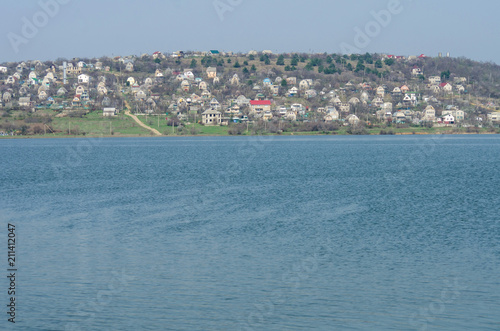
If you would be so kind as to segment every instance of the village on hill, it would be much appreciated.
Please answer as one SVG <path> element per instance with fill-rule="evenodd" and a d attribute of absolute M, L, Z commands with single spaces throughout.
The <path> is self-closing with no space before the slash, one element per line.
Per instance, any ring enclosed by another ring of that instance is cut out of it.
<path fill-rule="evenodd" d="M 500 96 L 500 67 L 491 63 L 481 63 L 462 58 L 415 56 L 398 56 L 383 54 L 346 55 L 334 54 L 308 54 L 302 53 L 274 54 L 270 51 L 251 51 L 247 54 L 213 51 L 205 52 L 181 52 L 144 54 L 140 56 L 106 57 L 91 59 L 60 59 L 44 62 L 36 60 L 17 63 L 4 63 L 0 65 L 0 135 L 81 134 L 107 133 L 107 125 L 84 126 L 83 121 L 103 124 L 116 118 L 115 127 L 110 124 L 109 134 L 144 133 L 157 126 L 156 134 L 202 134 L 205 127 L 223 127 L 226 134 L 256 134 L 296 132 L 315 132 L 332 133 L 342 131 L 351 134 L 365 134 L 374 129 L 383 134 L 405 129 L 410 130 L 445 128 L 459 132 L 499 131 L 500 115 L 498 100 Z M 71 121 L 80 123 L 71 129 Z"/>

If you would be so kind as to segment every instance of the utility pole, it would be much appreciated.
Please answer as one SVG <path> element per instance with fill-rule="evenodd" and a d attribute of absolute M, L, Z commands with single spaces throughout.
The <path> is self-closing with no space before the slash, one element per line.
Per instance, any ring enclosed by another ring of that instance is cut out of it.
<path fill-rule="evenodd" d="M 112 123 L 110 120 L 110 135 L 112 135 Z"/>
<path fill-rule="evenodd" d="M 68 135 L 70 135 L 70 122 L 68 122 Z"/>

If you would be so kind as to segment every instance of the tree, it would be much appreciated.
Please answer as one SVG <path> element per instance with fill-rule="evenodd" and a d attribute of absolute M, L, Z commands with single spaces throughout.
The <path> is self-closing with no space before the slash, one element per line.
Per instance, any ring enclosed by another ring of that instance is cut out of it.
<path fill-rule="evenodd" d="M 256 68 L 254 64 L 253 64 L 251 68 L 252 69 L 250 70 L 255 72 L 256 70 Z"/>
<path fill-rule="evenodd" d="M 395 61 L 393 60 L 395 59 L 390 58 L 389 59 L 385 59 L 384 61 L 386 65 L 391 66 L 393 65 Z"/>
<path fill-rule="evenodd" d="M 374 66 L 375 64 L 375 68 L 382 68 L 383 66 L 383 64 L 381 60 L 379 58 L 377 61 L 376 59 Z"/>
<path fill-rule="evenodd" d="M 245 74 L 248 74 L 249 72 L 248 68 L 244 67 L 246 68 L 243 68 L 242 72 Z"/>
<path fill-rule="evenodd" d="M 194 59 L 192 59 L 190 66 L 191 68 L 195 68 L 197 65 L 197 61 Z"/>
<path fill-rule="evenodd" d="M 248 56 L 249 60 L 253 61 L 254 59 L 255 61 L 255 56 L 252 54 Z"/>
<path fill-rule="evenodd" d="M 281 84 L 282 87 L 287 87 L 287 83 L 286 79 L 282 79 Z"/>
<path fill-rule="evenodd" d="M 276 65 L 281 65 L 281 66 L 285 64 L 284 61 L 284 57 L 283 55 L 279 55 L 278 59 L 277 60 Z"/>
<path fill-rule="evenodd" d="M 240 68 L 241 66 L 239 63 L 239 61 L 236 61 L 235 65 L 234 63 L 234 68 Z"/>
<path fill-rule="evenodd" d="M 441 74 L 440 75 L 443 80 L 443 78 L 447 80 L 448 80 L 450 76 L 450 70 L 445 71 L 441 72 Z"/>
<path fill-rule="evenodd" d="M 267 65 L 271 64 L 270 63 L 270 60 L 267 56 L 264 63 Z"/>

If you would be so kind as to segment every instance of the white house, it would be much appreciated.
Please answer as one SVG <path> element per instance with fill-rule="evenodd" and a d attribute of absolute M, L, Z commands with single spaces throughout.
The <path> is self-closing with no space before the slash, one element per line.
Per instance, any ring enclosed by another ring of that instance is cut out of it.
<path fill-rule="evenodd" d="M 78 83 L 81 84 L 88 84 L 90 81 L 90 77 L 88 75 L 84 74 L 80 74 L 78 77 Z"/>

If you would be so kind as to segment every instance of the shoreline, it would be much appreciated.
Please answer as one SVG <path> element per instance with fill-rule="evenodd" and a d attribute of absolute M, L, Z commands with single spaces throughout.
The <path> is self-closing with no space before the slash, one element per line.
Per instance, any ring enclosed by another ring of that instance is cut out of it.
<path fill-rule="evenodd" d="M 315 134 L 295 132 L 282 134 L 243 135 L 230 135 L 208 134 L 190 135 L 192 134 L 180 135 L 163 135 L 159 136 L 155 135 L 65 135 L 67 136 L 61 135 L 57 136 L 51 135 L 12 136 L 1 136 L 0 140 L 25 139 L 64 139 L 107 138 L 172 138 L 195 137 L 247 137 L 278 136 L 288 137 L 291 136 L 307 136 L 314 137 L 323 136 L 327 137 L 336 136 L 404 136 L 431 135 L 500 135 L 500 133 L 494 132 L 483 132 L 479 133 L 469 132 L 458 132 L 454 133 L 448 132 L 445 133 L 441 132 L 432 133 L 420 132 L 402 132 L 391 134 L 366 134 L 362 135 L 344 134 L 327 134 L 321 133 Z"/>

